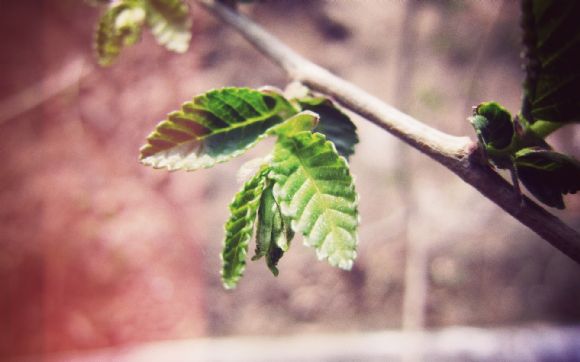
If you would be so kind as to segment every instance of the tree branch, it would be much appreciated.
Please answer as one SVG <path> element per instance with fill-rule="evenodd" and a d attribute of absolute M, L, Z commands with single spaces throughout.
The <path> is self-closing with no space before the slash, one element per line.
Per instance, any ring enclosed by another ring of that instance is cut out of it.
<path fill-rule="evenodd" d="M 443 165 L 519 221 L 575 261 L 580 265 L 580 234 L 527 197 L 521 202 L 510 184 L 488 166 L 481 156 L 477 143 L 466 137 L 457 137 L 442 132 L 423 123 L 387 104 L 334 74 L 302 57 L 279 40 L 245 16 L 213 0 L 198 0 L 204 7 L 225 23 L 231 26 L 244 37 L 264 55 L 282 68 L 292 79 L 302 82 L 312 89 L 332 96 L 340 103 Z"/>

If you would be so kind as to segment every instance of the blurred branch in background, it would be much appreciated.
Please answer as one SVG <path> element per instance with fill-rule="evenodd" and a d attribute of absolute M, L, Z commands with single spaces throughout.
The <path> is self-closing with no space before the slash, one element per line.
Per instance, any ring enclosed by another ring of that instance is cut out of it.
<path fill-rule="evenodd" d="M 409 154 L 409 147 L 400 141 L 396 150 L 396 164 L 395 169 L 397 185 L 397 190 L 403 202 L 403 209 L 401 237 L 406 242 L 406 256 L 402 322 L 403 330 L 422 330 L 425 325 L 425 314 L 427 279 L 427 255 L 426 246 L 412 229 L 420 227 L 416 224 L 421 221 L 416 216 L 417 203 L 412 174 L 413 162 Z M 416 69 L 415 52 L 417 41 L 416 13 L 419 9 L 419 2 L 413 1 L 407 1 L 404 6 L 398 47 L 396 53 L 396 60 L 397 76 L 393 83 L 395 96 L 394 105 L 405 113 L 409 111 Z"/>
<path fill-rule="evenodd" d="M 428 245 L 425 241 L 423 236 L 418 235 L 417 230 L 422 229 L 419 224 L 423 222 L 417 214 L 417 197 L 411 171 L 417 166 L 410 156 L 410 148 L 405 144 L 399 141 L 396 148 L 396 161 L 395 172 L 398 192 L 402 201 L 403 209 L 401 239 L 406 245 L 403 303 L 402 308 L 402 330 L 407 331 L 422 331 L 425 327 L 428 281 Z M 416 70 L 417 25 L 416 20 L 420 3 L 415 1 L 407 1 L 404 6 L 400 34 L 395 59 L 397 72 L 394 84 L 394 105 L 404 112 L 409 113 Z M 424 340 L 418 340 L 415 348 L 410 350 L 407 361 L 419 361 L 423 359 Z M 419 333 L 416 338 L 421 339 L 423 334 Z"/>

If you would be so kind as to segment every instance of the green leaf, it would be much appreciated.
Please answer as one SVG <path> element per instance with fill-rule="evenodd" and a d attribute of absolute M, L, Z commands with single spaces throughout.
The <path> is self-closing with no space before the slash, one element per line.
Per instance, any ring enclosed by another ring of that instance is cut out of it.
<path fill-rule="evenodd" d="M 319 115 L 320 119 L 315 131 L 325 135 L 327 139 L 334 144 L 339 154 L 348 159 L 354 152 L 354 147 L 359 141 L 356 127 L 349 117 L 333 102 L 329 98 L 321 96 L 311 96 L 300 98 L 296 100 L 303 110 L 313 111 Z"/>
<path fill-rule="evenodd" d="M 551 148 L 545 141 L 534 132 L 525 132 L 524 129 L 527 125 L 527 123 L 522 124 L 519 117 L 512 118 L 511 114 L 503 107 L 495 102 L 486 102 L 481 104 L 474 109 L 474 115 L 469 119 L 476 132 L 479 141 L 484 150 L 487 157 L 496 167 L 504 169 L 513 169 L 513 161 L 515 153 L 522 148 L 538 147 L 547 149 Z"/>
<path fill-rule="evenodd" d="M 263 167 L 254 177 L 244 184 L 242 190 L 235 195 L 233 202 L 229 206 L 230 212 L 230 216 L 225 226 L 226 235 L 223 245 L 223 250 L 221 255 L 222 263 L 222 269 L 221 274 L 224 287 L 228 289 L 234 288 L 244 273 L 249 241 L 251 240 L 254 230 L 254 225 L 261 196 L 265 186 L 267 175 L 269 171 L 268 167 Z"/>
<path fill-rule="evenodd" d="M 99 64 L 103 66 L 108 66 L 116 59 L 124 46 L 128 46 L 134 44 L 140 39 L 142 27 L 145 17 L 145 12 L 140 1 L 134 0 L 123 1 L 112 3 L 102 16 L 99 21 L 95 36 L 95 48 Z"/>
<path fill-rule="evenodd" d="M 523 14 L 524 42 L 527 60 L 522 113 L 537 134 L 544 137 L 550 132 L 558 128 L 558 124 L 550 126 L 535 124 L 539 121 L 557 123 L 580 122 L 580 33 L 578 26 L 578 20 L 580 16 L 580 2 L 576 1 L 544 0 L 523 0 Z"/>
<path fill-rule="evenodd" d="M 319 117 L 318 114 L 308 111 L 303 111 L 293 116 L 281 123 L 275 126 L 268 130 L 267 134 L 272 135 L 277 135 L 285 137 L 289 137 L 301 132 L 306 131 L 310 131 L 315 128 L 319 121 Z"/>
<path fill-rule="evenodd" d="M 487 102 L 479 104 L 475 109 L 473 117 L 469 119 L 474 128 L 480 141 L 485 148 L 490 151 L 501 150 L 505 149 L 511 145 L 514 134 L 514 128 L 511 114 L 502 106 L 495 102 Z"/>
<path fill-rule="evenodd" d="M 263 92 L 242 88 L 224 88 L 205 93 L 182 105 L 181 110 L 169 114 L 167 119 L 161 122 L 147 139 L 147 144 L 141 148 L 141 163 L 156 168 L 192 170 L 210 167 L 220 162 L 224 162 L 245 152 L 266 136 L 269 130 L 297 112 L 281 95 L 271 92 Z"/>
<path fill-rule="evenodd" d="M 277 264 L 280 259 L 288 248 L 290 240 L 286 237 L 294 235 L 288 235 L 289 224 L 286 224 L 279 207 L 274 198 L 273 191 L 273 183 L 270 182 L 262 194 L 258 214 L 258 223 L 256 235 L 256 246 L 255 255 L 251 260 L 257 260 L 264 256 L 266 257 L 266 262 L 273 274 L 277 276 L 279 272 L 277 268 Z"/>
<path fill-rule="evenodd" d="M 191 38 L 191 21 L 187 4 L 181 0 L 146 0 L 147 8 L 147 23 L 158 43 L 164 46 L 169 50 L 179 53 L 183 53 L 187 51 Z"/>
<path fill-rule="evenodd" d="M 275 181 L 273 192 L 282 214 L 292 220 L 291 226 L 294 231 L 304 235 L 305 244 L 315 248 L 319 259 L 327 259 L 330 264 L 345 269 L 350 269 L 356 256 L 358 218 L 357 197 L 346 160 L 337 154 L 335 147 L 322 134 L 305 131 L 290 137 L 280 137 L 276 144 L 269 177 Z"/>
<path fill-rule="evenodd" d="M 549 206 L 561 209 L 565 207 L 562 195 L 570 193 L 573 194 L 580 190 L 580 162 L 568 156 L 549 150 L 537 148 L 524 148 L 516 153 L 514 162 L 519 178 L 529 191 L 540 201 Z"/>

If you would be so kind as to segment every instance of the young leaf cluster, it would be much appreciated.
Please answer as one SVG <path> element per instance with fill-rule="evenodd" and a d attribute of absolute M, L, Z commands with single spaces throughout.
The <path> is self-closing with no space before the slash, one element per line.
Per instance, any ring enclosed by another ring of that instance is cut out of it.
<path fill-rule="evenodd" d="M 486 156 L 496 167 L 511 170 L 516 189 L 520 180 L 536 198 L 548 206 L 564 209 L 563 195 L 580 191 L 580 163 L 572 157 L 557 152 L 544 140 L 548 135 L 565 125 L 580 122 L 580 32 L 578 32 L 577 20 L 580 16 L 580 2 L 569 2 L 554 0 L 522 0 L 522 20 L 526 75 L 521 112 L 513 118 L 507 110 L 495 102 L 485 102 L 475 108 L 473 116 L 470 120 L 476 131 L 481 146 Z"/>
<path fill-rule="evenodd" d="M 94 46 L 99 64 L 103 66 L 108 66 L 117 58 L 123 48 L 134 44 L 140 40 L 143 27 L 148 27 L 158 43 L 175 52 L 182 53 L 188 49 L 191 36 L 191 23 L 187 4 L 181 0 L 116 0 L 112 1 L 97 1 L 92 3 L 96 5 L 104 5 L 105 9 L 99 20 L 95 34 Z"/>
<path fill-rule="evenodd" d="M 266 137 L 274 135 L 277 139 L 272 154 L 262 161 L 258 171 L 235 196 L 230 206 L 230 216 L 225 226 L 225 237 L 222 254 L 222 281 L 226 288 L 234 288 L 244 273 L 249 244 L 255 234 L 256 247 L 252 261 L 263 258 L 274 275 L 278 274 L 277 264 L 289 247 L 296 232 L 303 235 L 305 244 L 314 248 L 319 259 L 327 260 L 331 265 L 350 270 L 356 256 L 358 217 L 358 200 L 347 159 L 354 151 L 354 146 L 358 141 L 354 124 L 329 98 L 309 94 L 300 98 L 289 98 L 276 89 L 223 88 L 204 93 L 183 104 L 180 110 L 170 113 L 147 138 L 147 143 L 141 149 L 141 163 L 152 167 L 173 170 L 194 170 L 210 167 L 242 154 Z"/>
<path fill-rule="evenodd" d="M 473 116 L 470 120 L 475 129 L 485 155 L 494 166 L 503 169 L 509 169 L 512 173 L 515 187 L 520 180 L 532 194 L 540 201 L 549 206 L 561 209 L 565 207 L 563 199 L 563 194 L 576 193 L 580 188 L 580 163 L 572 157 L 557 152 L 541 137 L 536 134 L 521 115 L 513 118 L 507 110 L 495 102 L 485 102 L 475 108 Z"/>

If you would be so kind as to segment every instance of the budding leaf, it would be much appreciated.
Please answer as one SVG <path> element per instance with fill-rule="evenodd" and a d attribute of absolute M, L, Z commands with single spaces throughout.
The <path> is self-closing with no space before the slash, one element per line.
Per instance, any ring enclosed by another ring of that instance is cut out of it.
<path fill-rule="evenodd" d="M 486 150 L 492 151 L 500 151 L 509 147 L 514 136 L 514 129 L 511 114 L 502 106 L 495 102 L 485 102 L 475 108 L 473 117 L 469 118 L 481 143 L 485 146 Z"/>
<path fill-rule="evenodd" d="M 508 111 L 494 102 L 487 102 L 478 106 L 470 120 L 476 131 L 481 146 L 485 151 L 487 157 L 496 167 L 510 170 L 514 179 L 520 180 L 531 193 L 540 201 L 549 206 L 564 209 L 563 194 L 576 192 L 580 186 L 579 163 L 575 159 L 553 151 L 549 145 L 534 132 L 520 126 L 517 116 L 513 121 Z"/>

